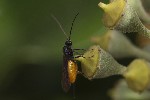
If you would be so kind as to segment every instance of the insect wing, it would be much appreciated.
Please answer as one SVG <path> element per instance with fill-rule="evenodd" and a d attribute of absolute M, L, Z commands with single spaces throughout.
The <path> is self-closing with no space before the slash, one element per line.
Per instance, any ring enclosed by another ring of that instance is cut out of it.
<path fill-rule="evenodd" d="M 63 90 L 66 92 L 70 89 L 71 84 L 69 80 L 68 69 L 68 60 L 64 55 L 63 58 L 63 63 L 62 74 L 62 78 L 61 82 Z"/>

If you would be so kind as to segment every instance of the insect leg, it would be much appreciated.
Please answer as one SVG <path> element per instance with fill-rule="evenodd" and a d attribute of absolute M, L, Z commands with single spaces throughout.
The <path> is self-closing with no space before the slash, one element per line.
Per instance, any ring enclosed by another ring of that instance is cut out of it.
<path fill-rule="evenodd" d="M 78 58 L 81 57 L 85 58 L 87 57 L 82 56 L 84 55 L 77 52 L 75 51 L 78 50 L 82 50 L 87 51 L 84 49 L 73 49 L 73 52 L 79 55 L 74 57 L 74 58 Z M 91 58 L 95 56 L 93 55 L 89 57 L 88 58 Z M 94 49 L 91 49 L 91 53 L 93 50 Z"/>
<path fill-rule="evenodd" d="M 86 58 L 82 55 L 77 55 L 79 56 L 75 56 L 74 58 L 78 58 L 81 57 Z"/>
<path fill-rule="evenodd" d="M 86 49 L 73 49 L 73 51 L 79 50 L 86 51 Z"/>

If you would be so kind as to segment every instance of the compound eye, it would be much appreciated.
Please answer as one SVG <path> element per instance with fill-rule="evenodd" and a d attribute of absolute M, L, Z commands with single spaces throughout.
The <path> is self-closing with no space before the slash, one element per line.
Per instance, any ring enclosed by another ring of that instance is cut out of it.
<path fill-rule="evenodd" d="M 72 44 L 73 43 L 69 40 L 64 43 L 68 46 L 71 46 Z"/>
<path fill-rule="evenodd" d="M 72 43 L 73 42 L 69 41 L 69 45 L 72 45 Z"/>

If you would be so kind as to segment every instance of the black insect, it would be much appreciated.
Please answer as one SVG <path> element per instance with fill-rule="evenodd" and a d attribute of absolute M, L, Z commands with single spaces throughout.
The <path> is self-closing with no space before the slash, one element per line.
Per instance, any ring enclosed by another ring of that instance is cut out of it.
<path fill-rule="evenodd" d="M 74 56 L 73 54 L 75 50 L 80 50 L 80 49 L 72 49 L 72 42 L 70 38 L 72 33 L 71 33 L 73 25 L 74 22 L 76 18 L 79 13 L 75 16 L 75 17 L 72 23 L 72 25 L 70 31 L 69 38 L 63 29 L 61 25 L 57 19 L 52 14 L 52 16 L 54 19 L 58 24 L 65 35 L 66 35 L 67 39 L 63 48 L 63 63 L 62 74 L 62 78 L 61 82 L 63 90 L 66 92 L 70 89 L 71 84 L 74 84 L 76 80 L 76 78 L 78 71 L 78 67 L 76 61 L 74 60 Z M 82 50 L 84 49 L 81 49 L 81 51 Z"/>

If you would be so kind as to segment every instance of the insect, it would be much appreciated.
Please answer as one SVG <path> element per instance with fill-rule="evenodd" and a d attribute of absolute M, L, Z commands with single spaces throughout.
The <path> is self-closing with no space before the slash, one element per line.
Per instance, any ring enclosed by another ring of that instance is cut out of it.
<path fill-rule="evenodd" d="M 82 49 L 72 49 L 72 42 L 70 38 L 71 38 L 71 33 L 72 35 L 71 31 L 72 31 L 73 24 L 76 18 L 79 13 L 78 13 L 73 20 L 70 31 L 69 38 L 63 29 L 61 25 L 57 19 L 52 14 L 53 19 L 57 22 L 59 26 L 65 35 L 66 35 L 67 39 L 65 42 L 65 44 L 63 48 L 63 61 L 62 76 L 62 82 L 61 80 L 62 87 L 65 92 L 68 92 L 71 86 L 71 84 L 74 84 L 76 80 L 76 77 L 78 72 L 78 68 L 77 63 L 74 59 L 74 54 L 73 54 L 75 50 L 84 50 Z"/>

